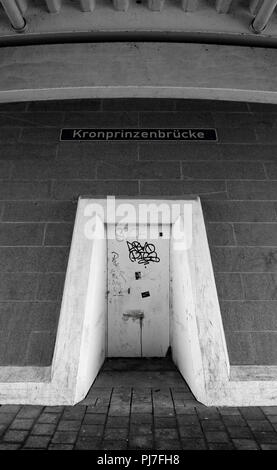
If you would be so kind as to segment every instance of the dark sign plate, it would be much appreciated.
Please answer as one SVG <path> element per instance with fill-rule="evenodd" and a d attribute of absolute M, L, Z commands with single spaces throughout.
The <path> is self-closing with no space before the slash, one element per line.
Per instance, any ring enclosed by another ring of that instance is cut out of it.
<path fill-rule="evenodd" d="M 197 141 L 217 141 L 217 136 L 216 129 L 186 128 L 164 128 L 142 129 L 114 129 L 79 128 L 66 128 L 61 130 L 60 140 L 65 141 L 144 141 L 188 141 L 192 142 Z"/>

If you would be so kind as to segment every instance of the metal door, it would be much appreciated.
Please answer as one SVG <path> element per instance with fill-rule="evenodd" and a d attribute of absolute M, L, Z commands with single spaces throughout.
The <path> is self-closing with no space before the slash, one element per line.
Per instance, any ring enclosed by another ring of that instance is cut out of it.
<path fill-rule="evenodd" d="M 128 237 L 117 235 L 115 239 L 108 239 L 108 357 L 158 357 L 165 356 L 169 345 L 169 226 L 163 226 L 163 232 L 159 232 L 159 228 L 155 227 L 158 237 L 152 238 L 147 225 L 133 225 L 128 227 Z"/>

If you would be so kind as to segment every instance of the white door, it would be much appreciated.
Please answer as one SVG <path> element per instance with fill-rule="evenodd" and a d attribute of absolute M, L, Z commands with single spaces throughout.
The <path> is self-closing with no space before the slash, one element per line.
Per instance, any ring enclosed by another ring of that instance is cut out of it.
<path fill-rule="evenodd" d="M 158 238 L 151 238 L 148 225 L 131 225 L 128 230 L 128 237 L 117 235 L 115 239 L 108 239 L 108 357 L 161 357 L 166 355 L 169 345 L 169 226 L 163 226 L 163 232 L 159 232 L 157 227 Z"/>

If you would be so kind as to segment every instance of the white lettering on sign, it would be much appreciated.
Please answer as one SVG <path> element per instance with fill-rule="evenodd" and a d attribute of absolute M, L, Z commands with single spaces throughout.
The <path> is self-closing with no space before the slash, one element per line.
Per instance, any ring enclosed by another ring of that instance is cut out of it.
<path fill-rule="evenodd" d="M 136 140 L 167 141 L 217 141 L 217 136 L 216 129 L 176 128 L 169 128 L 135 129 L 99 129 L 95 128 L 91 129 L 76 129 L 66 128 L 61 130 L 60 140 L 71 141 L 71 140 L 106 141 Z"/>

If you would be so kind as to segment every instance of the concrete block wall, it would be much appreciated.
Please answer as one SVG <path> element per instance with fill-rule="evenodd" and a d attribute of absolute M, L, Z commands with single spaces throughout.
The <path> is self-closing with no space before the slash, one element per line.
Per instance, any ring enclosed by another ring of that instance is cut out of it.
<path fill-rule="evenodd" d="M 157 197 L 191 195 L 201 195 L 206 222 L 231 364 L 277 364 L 277 106 L 269 105 L 211 101 L 122 99 L 108 100 L 58 101 L 5 104 L 0 105 L 0 365 L 47 365 L 51 363 L 59 315 L 59 311 L 78 195 L 104 196 L 109 195 L 147 195 Z M 217 127 L 219 143 L 141 143 L 59 142 L 60 127 L 178 127 Z"/>

